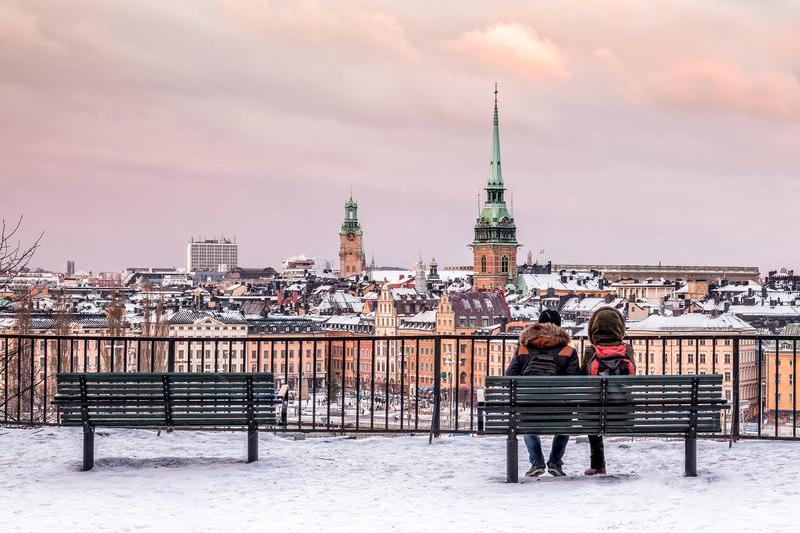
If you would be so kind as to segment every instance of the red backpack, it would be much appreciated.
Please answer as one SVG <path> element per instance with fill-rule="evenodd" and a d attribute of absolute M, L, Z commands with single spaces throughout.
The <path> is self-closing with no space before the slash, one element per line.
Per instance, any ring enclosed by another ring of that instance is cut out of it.
<path fill-rule="evenodd" d="M 635 368 L 633 363 L 627 354 L 627 346 L 624 344 L 613 346 L 602 346 L 598 345 L 594 346 L 596 356 L 590 367 L 590 375 L 635 375 Z"/>

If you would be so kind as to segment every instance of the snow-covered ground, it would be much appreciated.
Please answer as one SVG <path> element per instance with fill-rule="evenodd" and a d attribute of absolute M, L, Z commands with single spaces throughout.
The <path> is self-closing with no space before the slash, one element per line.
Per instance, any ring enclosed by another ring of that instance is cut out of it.
<path fill-rule="evenodd" d="M 587 478 L 581 474 L 588 461 L 588 444 L 570 442 L 565 459 L 566 480 L 547 477 L 514 485 L 504 483 L 505 444 L 502 438 L 442 437 L 430 445 L 424 437 L 316 438 L 297 440 L 265 433 L 260 435 L 261 461 L 245 465 L 245 433 L 173 432 L 122 430 L 101 431 L 96 439 L 96 469 L 80 473 L 81 431 L 76 428 L 0 429 L 0 532 L 204 531 L 426 531 L 726 531 L 789 531 L 797 529 L 800 495 L 800 443 L 740 441 L 730 450 L 726 442 L 698 442 L 699 478 L 683 478 L 683 443 L 679 441 L 607 439 L 607 455 L 611 477 Z M 525 468 L 524 446 L 520 440 L 520 470 Z"/>

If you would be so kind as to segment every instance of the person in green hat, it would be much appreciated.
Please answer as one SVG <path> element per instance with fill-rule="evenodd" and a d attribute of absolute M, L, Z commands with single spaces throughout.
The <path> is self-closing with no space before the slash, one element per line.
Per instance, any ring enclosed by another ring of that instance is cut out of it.
<path fill-rule="evenodd" d="M 588 375 L 635 375 L 635 370 L 632 346 L 623 342 L 625 335 L 625 320 L 622 314 L 617 309 L 610 307 L 602 307 L 593 313 L 588 324 L 588 337 L 591 345 L 587 347 L 583 355 L 582 366 L 583 372 Z M 606 474 L 606 468 L 603 439 L 601 435 L 588 435 L 590 446 L 590 467 L 584 473 L 589 476 Z"/>

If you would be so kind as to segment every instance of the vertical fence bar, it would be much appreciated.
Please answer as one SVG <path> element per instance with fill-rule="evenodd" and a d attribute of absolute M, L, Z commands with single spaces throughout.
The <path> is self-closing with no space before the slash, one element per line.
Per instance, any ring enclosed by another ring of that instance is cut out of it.
<path fill-rule="evenodd" d="M 733 338 L 733 358 L 732 377 L 733 381 L 732 386 L 732 406 L 731 441 L 738 440 L 740 429 L 740 389 L 740 372 L 739 368 L 740 358 L 740 352 L 739 337 Z"/>
<path fill-rule="evenodd" d="M 206 353 L 205 346 L 205 339 L 201 339 L 201 347 L 200 368 L 200 372 L 205 372 L 205 357 Z"/>
<path fill-rule="evenodd" d="M 326 375 L 326 408 L 327 412 L 326 417 L 326 428 L 330 431 L 330 410 L 331 398 L 332 372 L 331 374 L 332 358 L 331 349 L 332 343 L 331 338 L 327 339 L 326 364 L 327 368 Z"/>
<path fill-rule="evenodd" d="M 404 420 L 405 416 L 404 407 L 405 407 L 404 398 L 406 394 L 405 385 L 405 376 L 406 372 L 405 363 L 405 340 L 401 338 L 400 357 L 401 357 L 400 364 L 401 369 L 400 376 L 400 430 L 404 430 Z"/>
<path fill-rule="evenodd" d="M 4 337 L 4 383 L 3 394 L 4 402 L 3 406 L 4 412 L 4 421 L 8 421 L 8 398 L 9 376 L 9 367 L 10 363 L 9 354 L 9 349 L 8 347 L 9 341 L 8 337 Z"/>
<path fill-rule="evenodd" d="M 97 372 L 101 372 L 101 343 L 100 339 L 97 339 L 96 344 L 96 370 Z"/>
<path fill-rule="evenodd" d="M 29 404 L 30 408 L 30 423 L 33 424 L 34 419 L 35 373 L 35 349 L 36 341 L 34 337 L 31 337 L 30 342 L 31 342 L 30 359 L 30 386 L 29 391 L 30 400 Z"/>
<path fill-rule="evenodd" d="M 136 372 L 140 372 L 141 370 L 141 339 L 137 339 L 136 358 Z"/>
<path fill-rule="evenodd" d="M 270 368 L 269 370 L 275 377 L 277 374 L 274 364 L 274 346 L 275 342 L 274 340 L 270 340 Z"/>
<path fill-rule="evenodd" d="M 371 391 L 370 396 L 370 430 L 374 429 L 375 389 L 375 378 L 378 346 L 375 339 L 371 339 L 371 357 L 370 380 L 370 387 Z"/>
<path fill-rule="evenodd" d="M 650 339 L 648 338 L 649 339 L 645 339 L 645 375 L 649 375 L 650 373 Z"/>
<path fill-rule="evenodd" d="M 232 372 L 233 370 L 232 364 L 233 358 L 233 340 L 229 340 L 228 343 L 228 361 L 226 371 L 228 372 Z"/>
<path fill-rule="evenodd" d="M 469 403 L 470 407 L 469 414 L 470 412 L 470 421 L 469 425 L 470 429 L 470 432 L 474 431 L 474 400 L 475 394 L 474 385 L 475 363 L 474 358 L 475 354 L 474 345 L 474 339 L 470 339 L 470 387 L 469 391 L 470 397 Z"/>
<path fill-rule="evenodd" d="M 760 336 L 758 339 L 758 347 L 757 374 L 758 396 L 758 400 L 757 417 L 758 415 L 757 433 L 758 437 L 761 437 L 761 429 L 763 417 L 763 410 L 762 403 L 763 399 L 762 394 L 762 386 L 763 374 L 762 370 L 763 352 L 763 343 Z"/>
<path fill-rule="evenodd" d="M 716 374 L 717 368 L 717 355 L 716 348 L 717 344 L 716 341 L 716 337 L 712 338 L 712 374 Z"/>
<path fill-rule="evenodd" d="M 342 432 L 344 432 L 345 426 L 345 404 L 346 382 L 346 341 L 342 339 L 342 349 L 341 351 L 342 355 L 341 376 L 341 423 L 340 428 Z"/>
<path fill-rule="evenodd" d="M 774 429 L 775 437 L 778 437 L 779 429 L 778 421 L 780 409 L 779 398 L 780 400 L 779 389 L 779 341 L 776 337 L 775 344 L 775 351 L 774 349 L 775 361 L 774 369 L 775 373 L 774 384 L 775 389 L 774 394 Z"/>
<path fill-rule="evenodd" d="M 700 359 L 699 348 L 699 339 L 695 338 L 695 375 L 699 375 L 699 363 Z"/>
<path fill-rule="evenodd" d="M 316 414 L 317 392 L 317 339 L 314 337 L 312 345 L 312 385 L 313 389 L 312 412 L 312 430 L 316 428 Z M 259 366 L 260 364 L 260 342 L 259 340 Z"/>
<path fill-rule="evenodd" d="M 151 339 L 150 342 L 150 371 L 151 373 L 155 372 L 155 340 Z"/>
<path fill-rule="evenodd" d="M 128 372 L 128 340 L 126 337 L 123 342 L 123 372 Z"/>
<path fill-rule="evenodd" d="M 167 341 L 167 368 L 166 370 L 169 374 L 175 372 L 175 339 L 171 339 Z"/>
<path fill-rule="evenodd" d="M 288 340 L 285 339 L 283 349 L 284 371 L 284 384 L 289 385 L 289 355 Z"/>
<path fill-rule="evenodd" d="M 441 338 L 437 336 L 434 340 L 434 402 L 431 423 L 431 436 L 439 437 L 440 433 L 441 401 Z"/>
<path fill-rule="evenodd" d="M 256 368 L 256 372 L 262 373 L 261 372 L 263 371 L 262 364 L 262 341 L 259 339 L 257 342 L 257 351 Z"/>
<path fill-rule="evenodd" d="M 459 421 L 459 407 L 458 403 L 459 397 L 460 373 L 461 353 L 461 342 L 456 339 L 455 346 L 455 355 L 453 358 L 453 367 L 454 365 L 452 380 L 453 385 L 452 390 L 452 400 L 451 419 L 453 418 L 453 408 L 455 413 L 453 427 L 454 431 L 458 431 Z"/>
<path fill-rule="evenodd" d="M 360 384 L 361 378 L 360 374 L 361 366 L 361 340 L 357 339 L 356 353 L 355 396 L 356 400 L 355 419 L 355 430 L 359 432 L 361 397 L 361 389 Z"/>
<path fill-rule="evenodd" d="M 43 418 L 42 423 L 47 424 L 47 407 L 48 385 L 48 347 L 49 341 L 44 339 L 44 349 L 43 382 L 43 411 L 42 416 Z"/>
<path fill-rule="evenodd" d="M 662 375 L 666 375 L 667 358 L 666 343 L 666 338 L 661 338 L 662 344 Z"/>
<path fill-rule="evenodd" d="M 218 339 L 214 339 L 214 373 L 218 373 L 218 347 L 219 343 Z"/>
<path fill-rule="evenodd" d="M 22 372 L 22 367 L 21 363 L 22 357 L 22 353 L 24 350 L 24 344 L 21 337 L 18 337 L 16 344 L 17 368 L 16 377 L 17 385 L 16 404 L 17 408 L 16 419 L 17 423 L 22 423 L 21 416 L 21 410 L 22 398 L 21 394 Z"/>
<path fill-rule="evenodd" d="M 387 339 L 386 344 L 386 370 L 384 388 L 384 407 L 385 429 L 389 429 L 388 423 L 389 415 L 389 395 L 390 391 L 389 387 L 390 375 L 390 349 L 389 342 Z"/>
<path fill-rule="evenodd" d="M 303 395 L 302 391 L 303 387 L 303 356 L 304 342 L 302 338 L 299 341 L 299 355 L 298 362 L 299 360 L 298 375 L 298 391 L 296 397 L 298 424 L 298 429 L 302 429 L 302 401 Z"/>
<path fill-rule="evenodd" d="M 793 388 L 792 401 L 792 434 L 793 438 L 797 438 L 797 370 L 797 339 L 793 339 L 792 378 L 792 384 Z"/>
<path fill-rule="evenodd" d="M 415 342 L 416 342 L 415 351 L 415 420 L 414 429 L 418 431 L 419 413 L 419 393 L 420 389 L 419 376 L 420 354 L 419 355 L 420 344 L 420 340 L 418 337 Z"/>
<path fill-rule="evenodd" d="M 501 351 L 502 349 L 502 362 L 501 375 L 504 374 L 507 367 L 506 354 L 506 341 L 505 336 L 502 340 Z"/>
<path fill-rule="evenodd" d="M 682 350 L 683 344 L 683 339 L 679 337 L 678 342 L 679 346 L 678 347 L 678 375 L 683 375 L 683 354 Z"/>
<path fill-rule="evenodd" d="M 62 372 L 62 364 L 61 357 L 62 353 L 61 344 L 61 337 L 59 337 L 57 343 L 57 349 L 56 370 L 57 374 Z M 56 408 L 56 423 L 60 425 L 60 411 Z M 70 344 L 72 344 L 71 339 L 70 340 Z"/>

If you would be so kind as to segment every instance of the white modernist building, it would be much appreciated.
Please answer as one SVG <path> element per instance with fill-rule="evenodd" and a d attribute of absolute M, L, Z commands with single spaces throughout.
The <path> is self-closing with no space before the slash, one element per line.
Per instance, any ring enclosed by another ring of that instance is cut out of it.
<path fill-rule="evenodd" d="M 187 246 L 187 271 L 192 272 L 225 272 L 238 267 L 238 244 L 228 239 L 222 238 L 211 240 L 192 240 Z"/>

